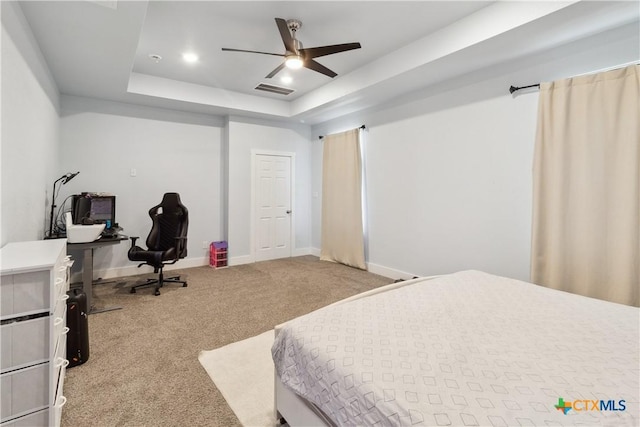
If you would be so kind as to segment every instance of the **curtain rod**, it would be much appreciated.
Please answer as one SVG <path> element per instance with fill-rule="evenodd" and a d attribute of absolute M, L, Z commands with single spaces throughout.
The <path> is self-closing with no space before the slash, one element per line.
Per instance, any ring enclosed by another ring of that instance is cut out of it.
<path fill-rule="evenodd" d="M 511 87 L 510 85 L 509 92 L 512 94 L 517 91 L 523 89 L 535 87 L 540 87 L 540 83 L 536 83 L 538 84 L 527 85 L 529 86 L 516 87 L 512 85 Z"/>
<path fill-rule="evenodd" d="M 366 127 L 363 123 L 363 125 L 362 125 L 357 129 L 366 129 Z M 324 138 L 324 137 L 325 136 L 321 135 L 318 137 L 320 140 Z"/>
<path fill-rule="evenodd" d="M 579 77 L 584 75 L 595 74 L 600 72 L 613 71 L 611 70 L 621 69 L 631 65 L 640 65 L 637 61 L 633 61 L 631 62 L 606 68 L 585 73 L 573 76 L 570 78 Z M 510 86 L 509 91 L 512 94 L 517 91 L 523 89 L 535 87 L 540 87 L 540 83 L 519 87 L 514 86 Z"/>

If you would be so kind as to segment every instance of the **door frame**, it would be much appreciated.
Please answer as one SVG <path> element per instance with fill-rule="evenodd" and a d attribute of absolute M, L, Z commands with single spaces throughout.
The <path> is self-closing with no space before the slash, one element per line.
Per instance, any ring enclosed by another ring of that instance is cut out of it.
<path fill-rule="evenodd" d="M 290 246 L 289 257 L 293 257 L 295 242 L 295 217 L 296 213 L 295 204 L 295 162 L 296 154 L 293 152 L 253 149 L 251 151 L 251 214 L 250 219 L 250 254 L 251 262 L 256 262 L 256 250 L 255 246 L 256 242 L 256 186 L 255 182 L 256 176 L 255 170 L 258 156 L 269 156 L 290 157 L 290 198 L 291 202 L 290 227 Z"/>

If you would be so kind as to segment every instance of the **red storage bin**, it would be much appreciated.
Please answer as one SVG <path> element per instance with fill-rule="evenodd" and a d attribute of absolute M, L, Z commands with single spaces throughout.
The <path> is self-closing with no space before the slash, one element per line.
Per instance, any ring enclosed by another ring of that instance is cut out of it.
<path fill-rule="evenodd" d="M 210 248 L 210 266 L 214 268 L 223 268 L 228 266 L 227 255 L 228 245 L 226 241 L 216 241 L 211 243 Z"/>

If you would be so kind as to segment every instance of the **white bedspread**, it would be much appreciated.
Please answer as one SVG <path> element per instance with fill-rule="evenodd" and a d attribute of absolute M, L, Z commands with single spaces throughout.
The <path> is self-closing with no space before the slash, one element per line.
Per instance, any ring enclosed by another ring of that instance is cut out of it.
<path fill-rule="evenodd" d="M 639 331 L 640 309 L 583 297 L 476 271 L 465 271 L 340 304 L 332 305 L 289 322 L 278 335 L 272 349 L 276 372 L 287 387 L 316 405 L 338 425 L 370 426 L 403 425 L 505 426 L 590 425 L 639 425 Z M 560 398 L 575 405 L 566 412 L 556 409 Z M 599 400 L 605 401 L 605 410 L 592 410 Z"/>

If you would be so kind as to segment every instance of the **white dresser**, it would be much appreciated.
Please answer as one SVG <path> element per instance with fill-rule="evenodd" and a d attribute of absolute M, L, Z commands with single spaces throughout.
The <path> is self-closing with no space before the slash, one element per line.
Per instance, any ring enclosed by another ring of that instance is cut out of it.
<path fill-rule="evenodd" d="M 9 243 L 0 250 L 0 319 L 1 323 L 0 350 L 0 388 L 1 392 L 0 427 L 35 426 L 60 426 L 62 407 L 66 401 L 62 393 L 66 366 L 66 335 L 69 330 L 66 326 L 66 302 L 69 285 L 69 268 L 72 262 L 66 254 L 66 239 Z"/>

